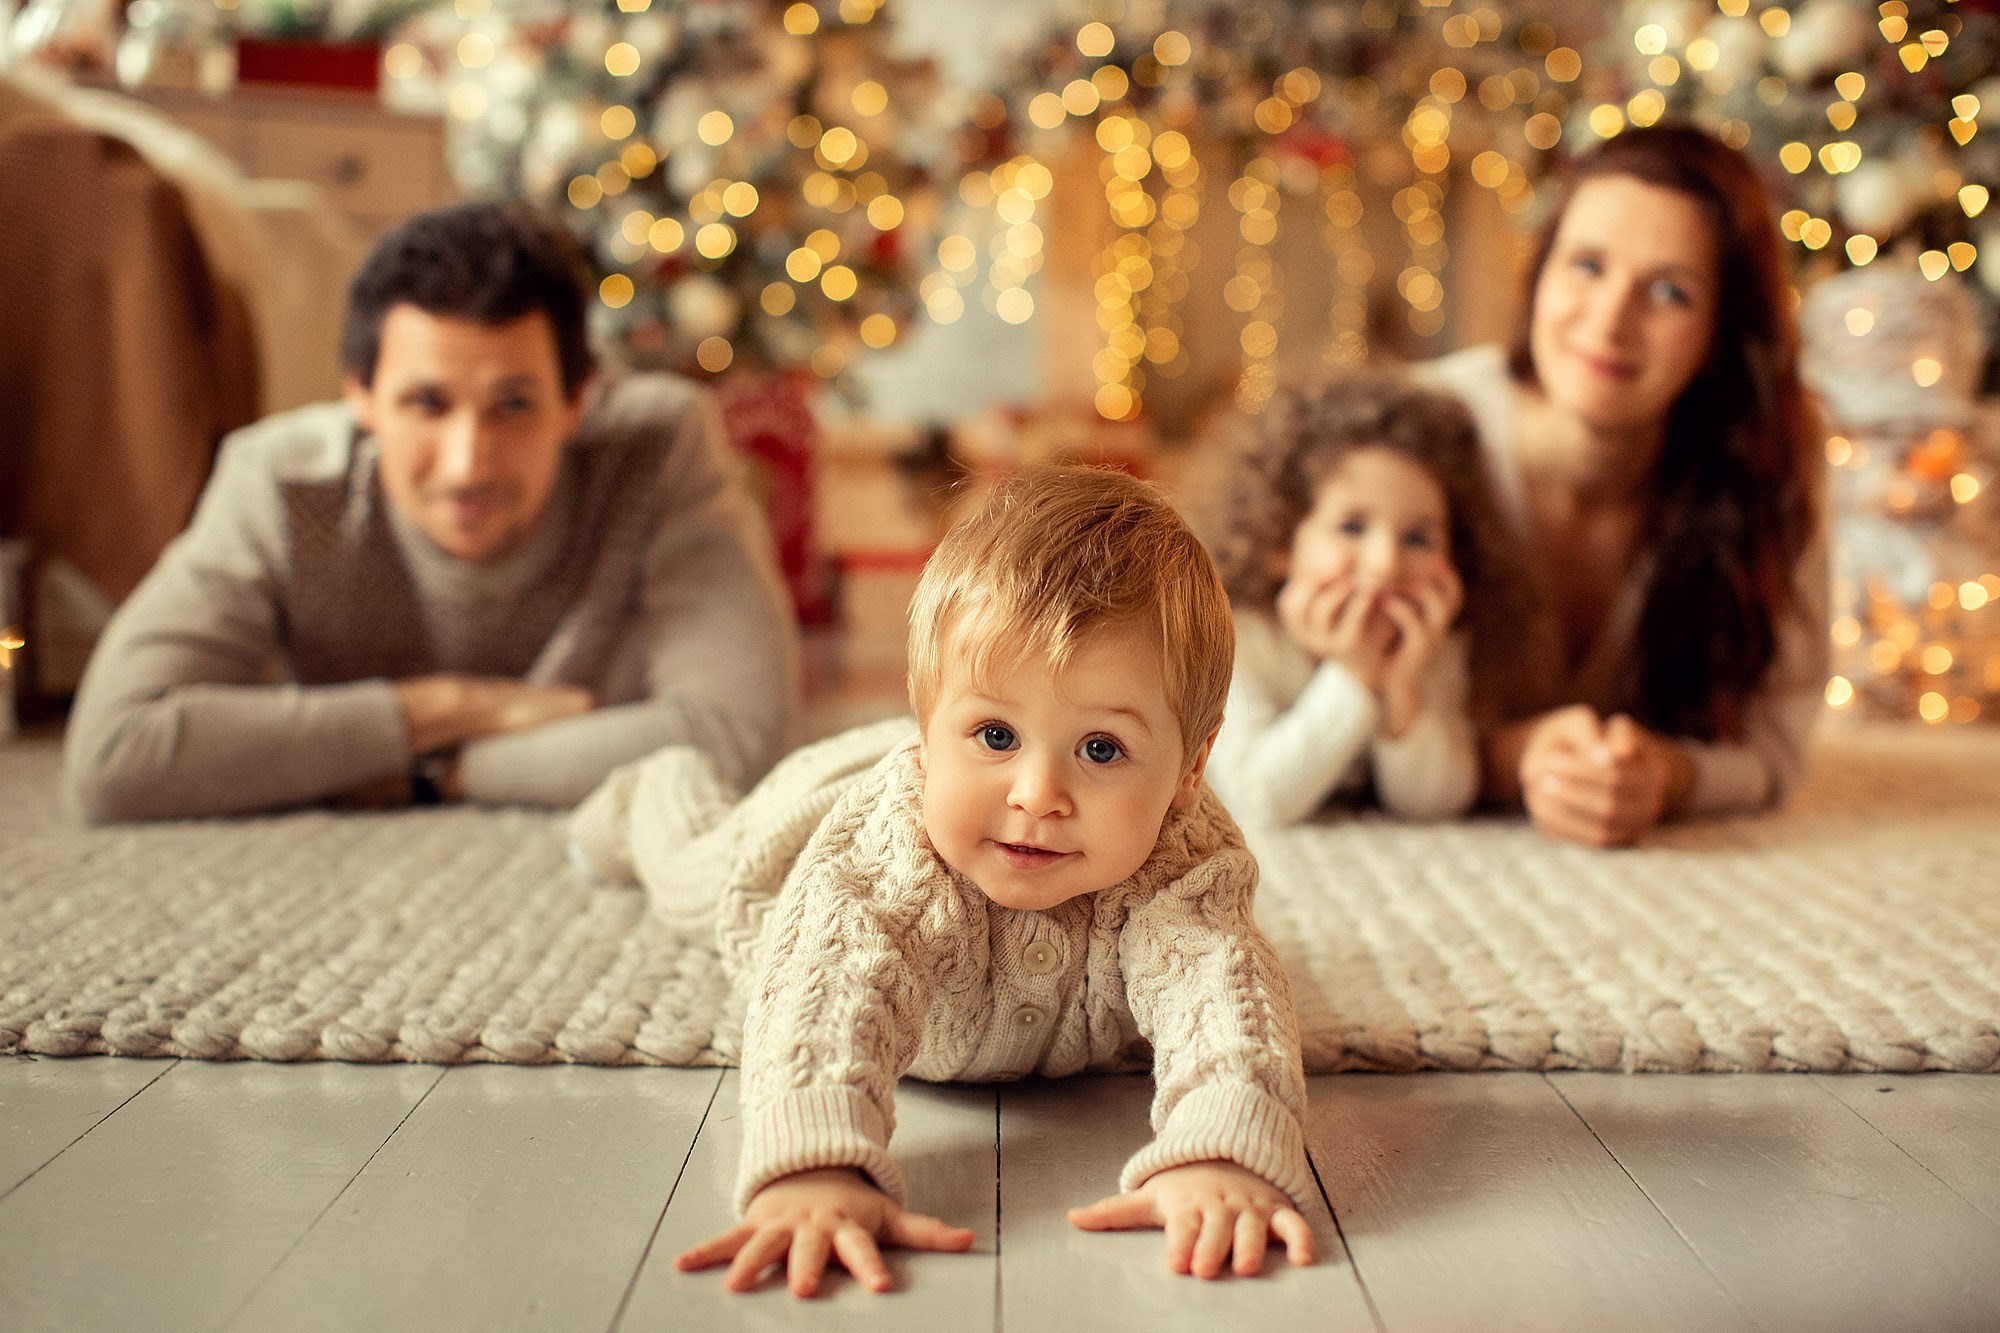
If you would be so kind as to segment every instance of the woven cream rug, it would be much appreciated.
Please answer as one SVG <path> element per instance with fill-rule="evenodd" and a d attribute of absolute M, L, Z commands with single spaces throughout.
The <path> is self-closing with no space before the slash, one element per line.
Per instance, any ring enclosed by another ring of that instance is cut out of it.
<path fill-rule="evenodd" d="M 1600 852 L 1550 843 L 1515 820 L 1407 827 L 1365 817 L 1282 834 L 1258 845 L 1266 876 L 1258 908 L 1296 980 L 1309 1069 L 1588 1068 L 1667 1070 L 2000 1070 L 2000 732 L 1861 732 L 1824 738 L 1803 798 L 1782 818 L 1680 826 L 1636 851 Z M 303 814 L 253 821 L 83 831 L 60 814 L 53 744 L 0 746 L 0 1052 L 235 1058 L 696 1064 L 731 1062 L 738 1034 L 715 959 L 646 915 L 638 892 L 589 888 L 567 868 L 558 819 L 519 812 L 435 811 L 382 815 Z"/>

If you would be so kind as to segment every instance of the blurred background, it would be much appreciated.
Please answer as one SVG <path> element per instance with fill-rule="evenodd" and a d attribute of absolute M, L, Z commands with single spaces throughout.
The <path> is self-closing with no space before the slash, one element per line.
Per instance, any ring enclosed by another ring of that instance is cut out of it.
<path fill-rule="evenodd" d="M 1993 0 L 1642 0 L 1232 0 L 927 0 L 26 0 L 0 0 L 0 705 L 59 709 L 104 619 L 186 521 L 222 434 L 267 413 L 338 394 L 336 339 L 346 279 L 373 237 L 414 211 L 470 196 L 519 196 L 565 220 L 596 266 L 594 327 L 609 366 L 674 369 L 708 382 L 761 489 L 801 620 L 813 631 L 812 687 L 823 700 L 876 698 L 900 691 L 903 604 L 930 545 L 979 482 L 1023 461 L 1102 461 L 1187 488 L 1204 439 L 1265 402 L 1279 378 L 1366 359 L 1407 361 L 1510 336 L 1519 256 L 1547 206 L 1552 166 L 1632 125 L 1691 118 L 1752 155 L 1773 190 L 1799 286 L 1807 373 L 1823 404 L 1835 546 L 1833 711 L 1946 725 L 2000 719 L 2000 417 L 1991 400 L 2000 294 L 2000 115 L 2000 5 Z"/>

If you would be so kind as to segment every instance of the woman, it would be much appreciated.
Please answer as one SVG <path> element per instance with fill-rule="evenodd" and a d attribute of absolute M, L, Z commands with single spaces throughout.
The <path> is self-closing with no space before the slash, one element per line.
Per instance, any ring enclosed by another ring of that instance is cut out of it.
<path fill-rule="evenodd" d="M 1493 721 L 1483 740 L 1485 792 L 1496 803 L 1521 805 L 1548 834 L 1595 845 L 1631 843 L 1659 821 L 1679 814 L 1758 810 L 1780 802 L 1797 782 L 1827 674 L 1825 548 L 1815 538 L 1820 446 L 1797 374 L 1794 306 L 1768 198 L 1747 159 L 1699 130 L 1665 126 L 1625 132 L 1570 165 L 1556 211 L 1537 236 L 1526 276 L 1527 299 L 1511 349 L 1474 348 L 1423 367 L 1425 378 L 1460 395 L 1477 417 L 1497 489 L 1526 550 L 1527 615 L 1508 658 L 1475 664 L 1475 688 Z"/>

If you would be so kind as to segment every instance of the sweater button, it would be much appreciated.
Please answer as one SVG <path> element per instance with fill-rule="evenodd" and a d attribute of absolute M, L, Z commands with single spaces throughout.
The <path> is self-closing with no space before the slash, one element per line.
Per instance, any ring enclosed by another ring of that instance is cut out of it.
<path fill-rule="evenodd" d="M 1044 1020 L 1044 1014 L 1040 1009 L 1032 1005 L 1022 1005 L 1013 1014 L 1013 1021 L 1018 1028 L 1029 1029 L 1038 1025 Z"/>
<path fill-rule="evenodd" d="M 1046 942 L 1036 942 L 1028 947 L 1024 955 L 1024 967 L 1030 973 L 1036 975 L 1045 975 L 1055 970 L 1058 965 L 1057 951 Z"/>

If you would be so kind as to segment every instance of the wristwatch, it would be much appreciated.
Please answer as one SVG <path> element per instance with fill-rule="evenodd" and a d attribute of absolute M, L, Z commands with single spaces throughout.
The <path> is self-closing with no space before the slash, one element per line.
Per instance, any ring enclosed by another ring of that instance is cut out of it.
<path fill-rule="evenodd" d="M 445 803 L 444 785 L 449 779 L 456 757 L 451 751 L 436 751 L 414 758 L 408 774 L 411 803 L 415 806 L 433 806 Z"/>

